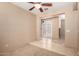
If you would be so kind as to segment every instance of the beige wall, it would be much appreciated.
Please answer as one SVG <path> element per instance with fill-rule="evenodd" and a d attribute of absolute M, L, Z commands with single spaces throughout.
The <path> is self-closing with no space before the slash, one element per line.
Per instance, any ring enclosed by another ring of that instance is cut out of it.
<path fill-rule="evenodd" d="M 66 23 L 65 21 L 66 25 L 65 23 L 66 27 L 66 31 L 65 34 L 66 44 L 67 46 L 77 48 L 78 46 L 78 27 L 77 29 L 78 23 L 78 11 L 73 11 L 70 9 L 69 8 L 70 11 L 65 14 L 69 14 L 67 15 L 66 16 Z"/>
<path fill-rule="evenodd" d="M 56 17 L 52 19 L 52 39 L 55 40 L 59 40 L 59 22 L 58 17 Z"/>
<path fill-rule="evenodd" d="M 36 16 L 33 14 L 29 12 L 19 8 L 19 7 L 16 6 L 9 3 L 0 3 L 0 51 L 3 50 L 12 50 L 17 48 L 20 47 L 24 46 L 25 44 L 36 39 Z"/>
<path fill-rule="evenodd" d="M 77 29 L 78 25 L 78 11 L 73 11 L 73 7 L 72 6 L 74 5 L 71 5 L 71 7 L 67 9 L 65 9 L 66 11 L 66 15 L 65 28 L 66 28 L 65 35 L 65 42 L 66 46 L 76 48 L 78 48 L 78 27 Z"/>
<path fill-rule="evenodd" d="M 36 27 L 37 31 L 37 40 L 40 40 L 41 38 L 41 19 L 37 14 L 36 19 L 37 19 L 36 22 L 37 26 L 36 24 L 37 29 Z"/>
<path fill-rule="evenodd" d="M 73 4 L 69 5 L 71 6 L 65 7 L 62 9 L 58 9 L 60 10 L 55 12 L 58 13 L 62 12 L 60 13 L 64 12 L 66 16 L 65 21 L 65 44 L 67 47 L 78 48 L 78 27 L 77 29 L 78 25 L 78 15 L 79 15 L 78 11 L 73 11 Z"/>

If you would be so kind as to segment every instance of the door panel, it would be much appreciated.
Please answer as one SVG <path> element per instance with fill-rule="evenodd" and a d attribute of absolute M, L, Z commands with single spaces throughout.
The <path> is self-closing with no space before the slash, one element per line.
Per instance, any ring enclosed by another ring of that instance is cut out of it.
<path fill-rule="evenodd" d="M 45 38 L 50 38 L 51 40 L 52 36 L 52 21 L 50 20 L 45 20 L 43 24 L 42 25 L 42 37 Z"/>

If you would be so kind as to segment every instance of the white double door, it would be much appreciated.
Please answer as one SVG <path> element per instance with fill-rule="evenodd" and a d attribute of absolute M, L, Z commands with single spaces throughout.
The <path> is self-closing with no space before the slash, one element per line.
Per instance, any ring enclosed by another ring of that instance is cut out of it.
<path fill-rule="evenodd" d="M 58 18 L 52 18 L 54 19 L 44 20 L 44 22 L 42 24 L 42 38 L 46 38 L 55 39 L 59 39 L 59 23 Z"/>
<path fill-rule="evenodd" d="M 44 20 L 44 22 L 42 24 L 42 37 L 45 38 L 52 38 L 52 21 L 50 20 Z"/>

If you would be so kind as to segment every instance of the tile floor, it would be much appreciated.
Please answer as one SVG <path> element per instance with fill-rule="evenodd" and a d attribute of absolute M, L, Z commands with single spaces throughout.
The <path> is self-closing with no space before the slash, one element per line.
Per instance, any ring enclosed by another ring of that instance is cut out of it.
<path fill-rule="evenodd" d="M 77 55 L 76 50 L 71 48 L 65 47 L 63 43 L 55 40 L 53 41 L 49 39 L 50 40 L 44 39 L 43 40 L 39 40 L 37 41 L 31 42 L 27 44 L 23 47 L 13 51 L 7 52 L 0 52 L 0 55 L 3 56 L 63 56 L 63 55 L 67 56 L 68 54 L 68 56 Z M 61 43 L 62 43 L 62 44 L 61 45 Z"/>
<path fill-rule="evenodd" d="M 67 55 L 65 56 L 69 55 L 67 56 L 77 55 L 77 50 L 73 48 L 69 48 L 65 46 L 62 42 L 58 43 L 58 41 L 53 41 L 50 39 L 46 40 L 48 39 L 43 39 L 41 40 L 35 41 L 30 43 L 30 44 L 35 46 L 38 47 L 42 48 L 49 51 L 53 52 L 53 51 L 62 55 Z"/>

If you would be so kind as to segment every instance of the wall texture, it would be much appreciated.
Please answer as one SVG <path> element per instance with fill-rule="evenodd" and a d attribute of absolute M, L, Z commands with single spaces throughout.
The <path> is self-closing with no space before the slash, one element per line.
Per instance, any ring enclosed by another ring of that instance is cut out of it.
<path fill-rule="evenodd" d="M 19 8 L 19 7 L 16 6 L 9 3 L 0 3 L 0 51 L 7 51 L 14 50 L 15 49 L 23 46 L 27 43 L 36 39 L 36 16 L 33 14 L 29 12 Z"/>

